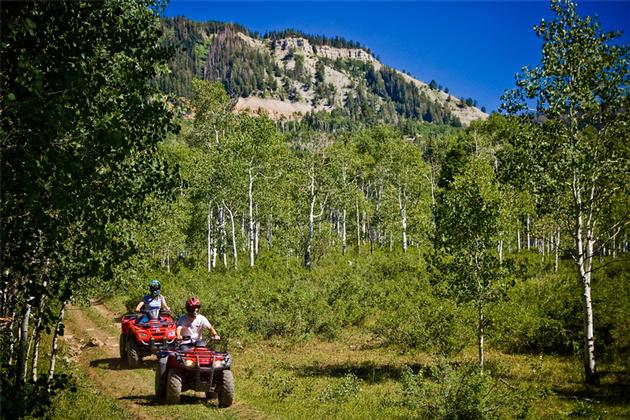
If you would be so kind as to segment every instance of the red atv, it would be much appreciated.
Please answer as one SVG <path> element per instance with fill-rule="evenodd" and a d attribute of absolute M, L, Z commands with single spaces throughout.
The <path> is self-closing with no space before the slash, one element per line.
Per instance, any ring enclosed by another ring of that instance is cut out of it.
<path fill-rule="evenodd" d="M 201 340 L 194 344 L 185 339 L 174 351 L 164 347 L 157 353 L 158 359 L 155 381 L 155 391 L 158 398 L 166 398 L 167 403 L 171 404 L 180 402 L 181 393 L 190 389 L 197 391 L 205 392 L 207 398 L 218 397 L 219 407 L 228 407 L 232 404 L 234 397 L 234 379 L 230 369 L 232 361 L 231 355 L 226 351 L 215 351 L 216 344 L 209 346 Z"/>
<path fill-rule="evenodd" d="M 123 316 L 121 324 L 122 331 L 120 337 L 120 357 L 122 362 L 127 362 L 130 368 L 135 368 L 139 366 L 142 358 L 151 354 L 155 354 L 160 348 L 166 347 L 174 342 L 176 335 L 176 323 L 168 312 L 156 310 L 145 311 L 141 314 L 130 314 Z M 147 322 L 142 322 L 143 314 L 147 316 Z"/>

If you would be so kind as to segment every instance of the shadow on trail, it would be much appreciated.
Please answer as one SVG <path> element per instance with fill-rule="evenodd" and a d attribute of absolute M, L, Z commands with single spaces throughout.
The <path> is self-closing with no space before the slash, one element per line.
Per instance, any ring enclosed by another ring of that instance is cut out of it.
<path fill-rule="evenodd" d="M 153 394 L 149 395 L 129 395 L 118 398 L 121 400 L 129 400 L 134 402 L 135 404 L 145 406 L 164 406 L 168 405 L 165 400 L 161 398 L 158 398 Z M 210 407 L 214 407 L 218 408 L 218 404 L 208 401 L 208 399 L 200 396 L 183 394 L 181 397 L 179 405 L 185 405 L 202 404 L 206 405 Z"/>
<path fill-rule="evenodd" d="M 317 364 L 309 366 L 295 367 L 293 369 L 300 377 L 319 376 L 342 377 L 348 374 L 352 374 L 361 379 L 368 382 L 376 383 L 392 379 L 398 380 L 402 375 L 404 367 L 399 365 L 387 364 L 375 364 L 370 362 L 358 364 L 347 363 L 341 364 Z M 416 375 L 420 370 L 426 374 L 429 373 L 429 366 L 418 364 L 407 365 Z"/>
<path fill-rule="evenodd" d="M 604 371 L 600 373 L 601 384 L 597 385 L 586 385 L 580 384 L 579 387 L 570 389 L 559 387 L 552 389 L 556 394 L 564 398 L 584 400 L 593 400 L 608 405 L 618 405 L 625 406 L 630 403 L 630 375 L 626 372 L 608 372 Z"/>
<path fill-rule="evenodd" d="M 90 361 L 90 367 L 113 370 L 136 370 L 128 367 L 127 363 L 123 361 L 119 358 L 106 358 L 102 359 L 98 359 Z M 146 368 L 151 369 L 156 369 L 157 361 L 153 359 L 149 359 L 147 360 L 143 360 L 141 366 L 136 369 Z"/>

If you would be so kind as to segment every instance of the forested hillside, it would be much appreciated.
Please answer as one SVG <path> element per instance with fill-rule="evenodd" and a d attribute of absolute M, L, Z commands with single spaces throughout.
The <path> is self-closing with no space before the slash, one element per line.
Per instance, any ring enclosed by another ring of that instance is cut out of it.
<path fill-rule="evenodd" d="M 357 124 L 368 126 L 380 123 L 393 124 L 401 127 L 423 121 L 456 126 L 467 125 L 474 119 L 487 117 L 485 113 L 476 108 L 476 101 L 471 98 L 457 98 L 436 82 L 422 83 L 403 73 L 379 62 L 368 49 L 354 42 L 341 39 L 307 35 L 295 30 L 272 32 L 263 36 L 251 33 L 241 26 L 214 22 L 200 23 L 179 17 L 163 20 L 166 43 L 177 48 L 176 58 L 169 63 L 170 73 L 160 78 L 159 84 L 163 91 L 179 96 L 191 97 L 190 81 L 195 78 L 221 82 L 230 97 L 248 99 L 239 101 L 241 107 L 254 110 L 263 109 L 275 120 L 301 120 L 307 113 L 312 126 L 331 130 Z M 331 120 L 330 113 L 336 122 L 325 124 Z"/>
<path fill-rule="evenodd" d="M 408 76 L 378 64 L 370 51 L 350 41 L 303 35 L 294 31 L 259 35 L 219 23 L 197 24 L 183 18 L 161 20 L 158 1 L 113 0 L 102 2 L 10 2 L 1 9 L 3 26 L 1 90 L 2 198 L 0 312 L 0 415 L 9 418 L 187 418 L 191 416 L 238 418 L 550 418 L 572 416 L 620 418 L 630 416 L 630 204 L 629 47 L 619 42 L 619 34 L 603 32 L 594 18 L 580 16 L 570 0 L 552 1 L 553 17 L 534 28 L 542 43 L 542 61 L 517 75 L 514 88 L 504 93 L 501 112 L 456 128 L 448 110 Z M 155 356 L 147 356 L 136 370 L 125 364 L 119 339 L 121 315 L 134 309 L 155 277 L 174 314 L 182 314 L 187 297 L 200 297 L 201 310 L 231 347 L 236 394 L 233 408 L 218 408 L 203 392 L 187 394 L 180 405 L 167 404 L 154 394 Z M 291 93 L 309 98 L 312 109 L 298 120 L 245 110 L 243 99 L 275 100 Z M 187 39 L 186 51 L 161 48 L 166 38 L 172 47 Z M 160 88 L 188 99 L 176 104 Z M 168 64 L 179 69 L 167 76 L 160 72 Z M 355 58 L 336 57 L 342 50 Z"/>

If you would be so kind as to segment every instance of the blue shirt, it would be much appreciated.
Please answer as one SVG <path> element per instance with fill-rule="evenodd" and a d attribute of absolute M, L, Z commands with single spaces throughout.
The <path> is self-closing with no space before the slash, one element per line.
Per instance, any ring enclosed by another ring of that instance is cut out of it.
<path fill-rule="evenodd" d="M 161 309 L 162 303 L 162 297 L 160 296 L 154 297 L 150 295 L 145 295 L 143 299 L 144 303 L 144 309 L 149 311 L 152 310 L 157 309 Z"/>

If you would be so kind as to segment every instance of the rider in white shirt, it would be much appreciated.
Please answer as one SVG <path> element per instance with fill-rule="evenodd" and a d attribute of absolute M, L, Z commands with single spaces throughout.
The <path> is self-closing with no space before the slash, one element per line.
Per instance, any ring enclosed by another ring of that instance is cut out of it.
<path fill-rule="evenodd" d="M 198 314 L 201 305 L 199 299 L 191 296 L 186 303 L 186 310 L 187 314 L 180 317 L 177 324 L 177 328 L 176 332 L 178 341 L 180 340 L 185 336 L 190 337 L 192 344 L 202 339 L 202 332 L 206 329 L 210 331 L 213 340 L 218 340 L 221 338 L 205 316 Z"/>

